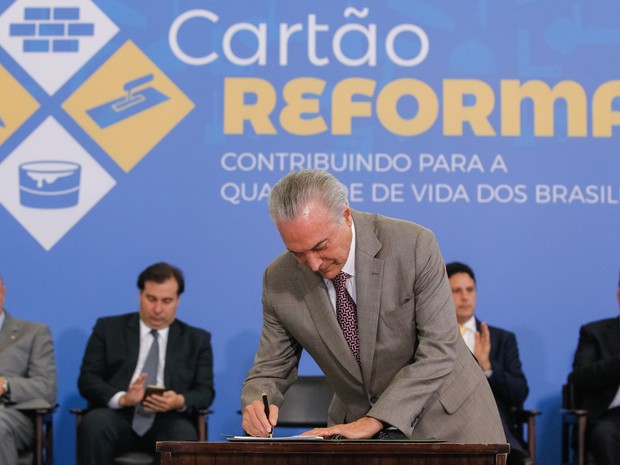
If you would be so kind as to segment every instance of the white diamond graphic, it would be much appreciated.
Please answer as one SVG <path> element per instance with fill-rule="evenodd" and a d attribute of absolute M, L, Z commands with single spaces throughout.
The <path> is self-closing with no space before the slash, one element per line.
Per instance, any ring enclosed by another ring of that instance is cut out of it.
<path fill-rule="evenodd" d="M 61 87 L 104 46 L 120 30 L 91 0 L 69 0 L 61 3 L 54 0 L 17 0 L 0 16 L 0 44 L 48 94 L 52 95 Z"/>
<path fill-rule="evenodd" d="M 115 186 L 115 181 L 54 118 L 49 117 L 0 164 L 0 202 L 13 216 L 40 244 L 44 249 L 49 250 L 92 208 Z"/>

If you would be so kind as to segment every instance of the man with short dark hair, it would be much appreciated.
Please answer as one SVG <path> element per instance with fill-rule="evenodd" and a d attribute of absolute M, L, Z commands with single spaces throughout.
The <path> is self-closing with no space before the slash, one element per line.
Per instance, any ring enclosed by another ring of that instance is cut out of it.
<path fill-rule="evenodd" d="M 78 462 L 82 465 L 110 465 L 114 457 L 127 450 L 140 449 L 155 456 L 155 443 L 159 440 L 195 440 L 199 437 L 192 417 L 198 409 L 209 407 L 214 399 L 212 353 L 209 333 L 181 322 L 176 315 L 184 285 L 183 274 L 177 267 L 161 262 L 144 269 L 138 278 L 139 298 L 139 312 L 98 319 L 85 351 L 78 382 L 80 393 L 88 402 L 91 409 L 84 417 L 78 428 Z M 145 388 L 150 384 L 166 387 L 162 395 L 145 395 Z"/>
<path fill-rule="evenodd" d="M 25 321 L 14 317 L 3 308 L 7 288 L 0 274 L 0 465 L 16 465 L 19 451 L 31 448 L 34 438 L 34 431 L 32 420 L 20 411 L 20 407 L 51 407 L 56 404 L 57 388 L 53 341 L 49 327 L 43 324 Z"/>
<path fill-rule="evenodd" d="M 463 338 L 484 372 L 495 397 L 506 437 L 511 446 L 511 450 L 508 456 L 508 465 L 523 465 L 531 462 L 523 444 L 513 426 L 512 416 L 515 409 L 521 409 L 529 391 L 527 381 L 522 368 L 515 334 L 500 328 L 488 325 L 476 317 L 477 291 L 476 279 L 473 270 L 468 265 L 458 262 L 453 262 L 446 265 L 447 272 L 455 305 L 457 320 Z"/>
<path fill-rule="evenodd" d="M 594 457 L 596 465 L 616 465 L 620 456 L 620 318 L 617 316 L 583 325 L 580 329 L 578 346 L 574 357 L 572 379 L 576 392 L 577 408 L 587 409 L 586 439 L 588 452 Z M 618 303 L 620 307 L 620 279 L 618 285 Z"/>

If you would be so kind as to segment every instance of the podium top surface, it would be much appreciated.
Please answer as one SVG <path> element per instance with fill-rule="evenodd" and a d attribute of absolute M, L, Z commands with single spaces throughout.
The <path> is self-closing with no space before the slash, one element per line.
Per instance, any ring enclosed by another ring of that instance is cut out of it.
<path fill-rule="evenodd" d="M 359 454 L 375 454 L 379 453 L 404 454 L 474 455 L 504 454 L 509 452 L 510 448 L 509 444 L 461 444 L 441 442 L 385 441 L 380 440 L 366 441 L 343 440 L 303 441 L 296 442 L 290 441 L 276 441 L 262 441 L 204 442 L 182 441 L 161 441 L 157 443 L 157 452 L 188 453 L 204 454 L 209 453 L 222 455 L 231 454 L 263 454 L 286 453 L 321 454 L 328 453 Z"/>

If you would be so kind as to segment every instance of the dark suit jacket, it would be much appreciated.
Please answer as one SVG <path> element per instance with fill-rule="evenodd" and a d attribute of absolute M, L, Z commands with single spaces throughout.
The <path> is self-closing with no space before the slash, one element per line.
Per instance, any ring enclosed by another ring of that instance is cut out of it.
<path fill-rule="evenodd" d="M 131 313 L 118 316 L 106 317 L 98 319 L 87 345 L 83 359 L 78 384 L 80 393 L 88 402 L 90 407 L 103 407 L 118 392 L 127 390 L 137 363 L 139 352 L 139 313 Z M 168 338 L 164 376 L 164 386 L 184 396 L 188 412 L 193 413 L 197 408 L 210 406 L 214 398 L 212 352 L 209 333 L 176 320 L 170 326 Z"/>
<path fill-rule="evenodd" d="M 522 368 L 515 334 L 506 330 L 489 325 L 491 344 L 490 360 L 492 365 L 492 374 L 488 379 L 496 401 L 508 440 L 515 449 L 523 450 L 523 446 L 520 442 L 519 437 L 512 427 L 512 409 L 517 408 L 522 408 L 529 391 L 528 385 Z M 481 331 L 480 321 L 476 319 L 477 330 Z"/>
<path fill-rule="evenodd" d="M 588 421 L 594 421 L 605 412 L 620 387 L 620 322 L 619 317 L 596 321 L 582 326 L 580 330 L 578 346 L 574 358 L 572 378 L 577 395 L 577 406 L 588 410 Z"/>
<path fill-rule="evenodd" d="M 274 260 L 265 271 L 263 286 L 263 327 L 261 340 L 254 364 L 244 384 L 241 401 L 244 406 L 260 398 L 262 392 L 267 393 L 271 402 L 280 406 L 283 393 L 295 379 L 302 347 L 311 355 L 324 372 L 336 393 L 329 410 L 329 424 L 349 423 L 368 415 L 395 426 L 410 438 L 436 437 L 453 442 L 505 442 L 500 420 L 489 384 L 458 332 L 454 305 L 443 260 L 434 236 L 430 231 L 414 223 L 353 211 L 356 239 L 355 271 L 361 363 L 357 362 L 346 342 L 339 326 L 322 277 L 308 267 L 300 265 L 288 251 Z"/>

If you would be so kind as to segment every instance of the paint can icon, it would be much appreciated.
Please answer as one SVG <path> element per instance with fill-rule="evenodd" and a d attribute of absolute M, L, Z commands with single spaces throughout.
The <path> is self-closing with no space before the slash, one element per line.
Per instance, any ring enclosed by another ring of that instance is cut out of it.
<path fill-rule="evenodd" d="M 20 200 L 21 206 L 44 209 L 55 209 L 72 207 L 78 205 L 80 182 L 81 166 L 76 163 L 64 161 L 37 161 L 24 163 L 19 166 L 19 178 Z"/>

